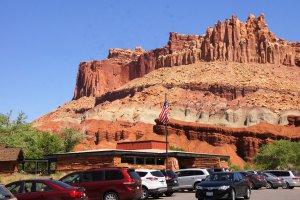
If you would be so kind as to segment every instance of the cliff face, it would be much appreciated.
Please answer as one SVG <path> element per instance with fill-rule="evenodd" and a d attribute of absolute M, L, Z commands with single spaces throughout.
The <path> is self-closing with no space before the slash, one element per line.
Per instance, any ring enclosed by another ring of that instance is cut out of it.
<path fill-rule="evenodd" d="M 226 19 L 223 24 L 220 20 L 213 28 L 209 26 L 204 36 L 194 35 L 185 35 L 172 32 L 170 34 L 168 44 L 162 48 L 148 51 L 147 52 L 139 48 L 134 50 L 112 49 L 109 52 L 108 58 L 102 61 L 80 62 L 76 85 L 73 99 L 77 99 L 84 96 L 92 96 L 97 97 L 107 92 L 117 88 L 133 79 L 141 77 L 156 69 L 163 67 L 168 67 L 192 64 L 202 61 L 210 62 L 211 61 L 218 61 L 248 63 L 268 63 L 278 65 L 280 64 L 289 66 L 300 65 L 299 55 L 300 49 L 299 43 L 291 43 L 282 39 L 278 39 L 273 33 L 268 30 L 268 26 L 265 22 L 264 14 L 256 18 L 251 14 L 244 24 L 238 18 L 234 16 L 230 19 Z"/>
<path fill-rule="evenodd" d="M 222 127 L 211 126 L 203 124 L 189 123 L 181 121 L 172 120 L 168 125 L 168 134 L 171 135 L 186 136 L 190 140 L 204 141 L 208 143 L 213 146 L 222 146 L 226 144 L 236 146 L 236 153 L 242 158 L 246 161 L 250 161 L 258 152 L 260 147 L 265 144 L 269 144 L 276 140 L 285 140 L 300 141 L 300 136 L 294 128 L 285 127 L 279 131 L 274 131 L 274 126 L 267 124 L 262 124 L 259 126 L 254 126 L 250 128 L 241 128 L 237 129 Z M 154 132 L 160 135 L 165 135 L 165 126 L 160 123 L 159 120 L 156 120 L 156 124 L 153 128 Z M 288 117 L 290 124 L 294 124 L 295 116 L 290 116 L 292 117 Z M 286 134 L 287 131 L 291 134 Z"/>

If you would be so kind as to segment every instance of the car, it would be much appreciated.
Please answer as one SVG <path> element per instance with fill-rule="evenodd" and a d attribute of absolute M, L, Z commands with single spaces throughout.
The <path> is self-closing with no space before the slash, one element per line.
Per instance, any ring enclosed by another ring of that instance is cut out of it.
<path fill-rule="evenodd" d="M 284 181 L 285 185 L 283 186 L 284 188 L 293 189 L 295 187 L 300 187 L 300 178 L 297 172 L 288 170 L 267 170 L 266 173 L 269 173 L 274 175 L 280 178 L 284 179 Z"/>
<path fill-rule="evenodd" d="M 60 181 L 64 182 L 73 186 L 84 187 L 88 196 L 90 200 L 133 200 L 138 199 L 142 197 L 143 191 L 141 187 L 141 179 L 134 169 L 122 167 L 113 167 L 111 168 L 103 168 L 91 169 L 83 171 L 79 171 L 71 173 L 61 178 Z"/>
<path fill-rule="evenodd" d="M 136 172 L 138 173 L 142 180 L 143 195 L 141 199 L 143 200 L 148 198 L 150 196 L 157 198 L 161 196 L 166 192 L 167 192 L 167 185 L 165 177 L 161 171 L 160 170 L 142 169 L 137 169 Z"/>
<path fill-rule="evenodd" d="M 0 200 L 17 200 L 17 198 L 15 198 L 15 197 L 4 185 L 0 184 Z"/>
<path fill-rule="evenodd" d="M 61 199 L 68 200 L 89 200 L 86 194 L 84 188 L 74 187 L 59 181 L 50 179 L 29 179 L 27 180 L 23 180 L 10 183 L 6 185 L 7 189 L 12 193 L 13 193 L 18 200 L 63 200 Z"/>
<path fill-rule="evenodd" d="M 238 172 L 220 172 L 218 173 L 214 173 L 210 175 L 203 181 L 196 186 L 196 193 L 195 195 L 198 200 L 209 199 L 230 199 L 234 200 L 237 198 L 243 197 L 245 199 L 250 199 L 251 194 L 251 190 L 247 180 Z"/>
<path fill-rule="evenodd" d="M 228 172 L 228 169 L 226 168 L 218 167 L 215 167 L 211 168 L 207 168 L 207 170 L 209 173 L 210 174 L 218 172 Z"/>
<path fill-rule="evenodd" d="M 272 174 L 268 173 L 263 173 L 264 177 L 265 176 L 267 183 L 266 188 L 269 189 L 274 188 L 272 189 L 277 189 L 279 187 L 284 187 L 282 188 L 286 187 L 286 185 L 284 181 L 284 179 L 278 177 Z"/>
<path fill-rule="evenodd" d="M 248 179 L 250 186 L 251 189 L 258 189 L 262 187 L 266 187 L 267 186 L 267 182 L 265 178 L 262 174 L 260 175 L 259 173 L 252 171 L 236 171 L 240 173 Z"/>
<path fill-rule="evenodd" d="M 165 193 L 166 196 L 172 196 L 174 192 L 177 192 L 175 191 L 179 190 L 179 186 L 178 179 L 177 175 L 173 172 L 175 171 L 169 170 L 160 170 L 164 175 L 166 180 L 167 186 L 167 191 Z"/>
<path fill-rule="evenodd" d="M 186 189 L 190 191 L 194 190 L 197 184 L 199 183 L 206 178 L 209 174 L 210 173 L 206 170 L 208 169 L 196 168 L 189 168 L 187 169 L 183 169 L 176 171 L 176 173 L 178 177 L 179 187 L 181 190 L 185 190 Z"/>

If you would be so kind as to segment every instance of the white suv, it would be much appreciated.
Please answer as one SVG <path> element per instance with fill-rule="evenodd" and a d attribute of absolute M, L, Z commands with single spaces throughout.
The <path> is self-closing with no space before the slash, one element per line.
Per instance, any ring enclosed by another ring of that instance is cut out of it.
<path fill-rule="evenodd" d="M 142 200 L 146 199 L 149 197 L 147 196 L 152 196 L 155 198 L 156 198 L 163 195 L 167 190 L 167 186 L 166 182 L 165 177 L 162 172 L 158 170 L 140 169 L 139 169 L 134 170 L 138 173 L 141 178 L 142 181 L 143 195 L 141 199 Z"/>
<path fill-rule="evenodd" d="M 197 184 L 204 180 L 209 174 L 210 173 L 206 170 L 208 169 L 196 168 L 191 168 L 187 169 L 182 169 L 177 171 L 176 173 L 178 177 L 179 187 L 181 190 L 187 189 L 190 191 L 194 190 L 195 189 Z"/>

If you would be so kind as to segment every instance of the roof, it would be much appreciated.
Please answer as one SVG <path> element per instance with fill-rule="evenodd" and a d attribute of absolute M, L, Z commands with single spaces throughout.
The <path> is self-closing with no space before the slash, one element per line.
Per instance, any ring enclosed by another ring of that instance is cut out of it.
<path fill-rule="evenodd" d="M 9 148 L 3 147 L 5 148 L 0 148 L 0 162 L 15 161 L 19 161 L 24 160 L 24 154 L 22 149 L 20 148 Z"/>
<path fill-rule="evenodd" d="M 66 157 L 88 156 L 105 156 L 109 155 L 134 156 L 157 157 L 165 157 L 166 152 L 165 150 L 157 149 L 152 149 L 132 150 L 131 150 L 109 149 L 101 149 L 97 150 L 92 150 L 75 152 L 61 153 L 57 154 L 45 155 L 44 158 L 49 159 L 54 159 Z M 168 150 L 168 155 L 171 157 L 179 157 L 183 158 L 190 157 L 216 157 L 220 158 L 229 159 L 229 156 L 224 155 L 212 154 L 195 153 L 191 152 L 185 152 Z"/>

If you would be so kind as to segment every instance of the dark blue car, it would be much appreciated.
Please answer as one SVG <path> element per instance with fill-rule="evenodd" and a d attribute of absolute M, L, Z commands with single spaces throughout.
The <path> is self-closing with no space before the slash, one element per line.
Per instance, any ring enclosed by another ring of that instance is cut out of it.
<path fill-rule="evenodd" d="M 234 200 L 237 198 L 243 197 L 245 199 L 250 199 L 251 191 L 248 181 L 248 180 L 243 177 L 243 175 L 237 172 L 223 172 L 219 173 L 215 173 L 210 175 L 202 182 L 196 186 L 196 197 L 198 200 L 215 199 L 229 199 Z"/>

